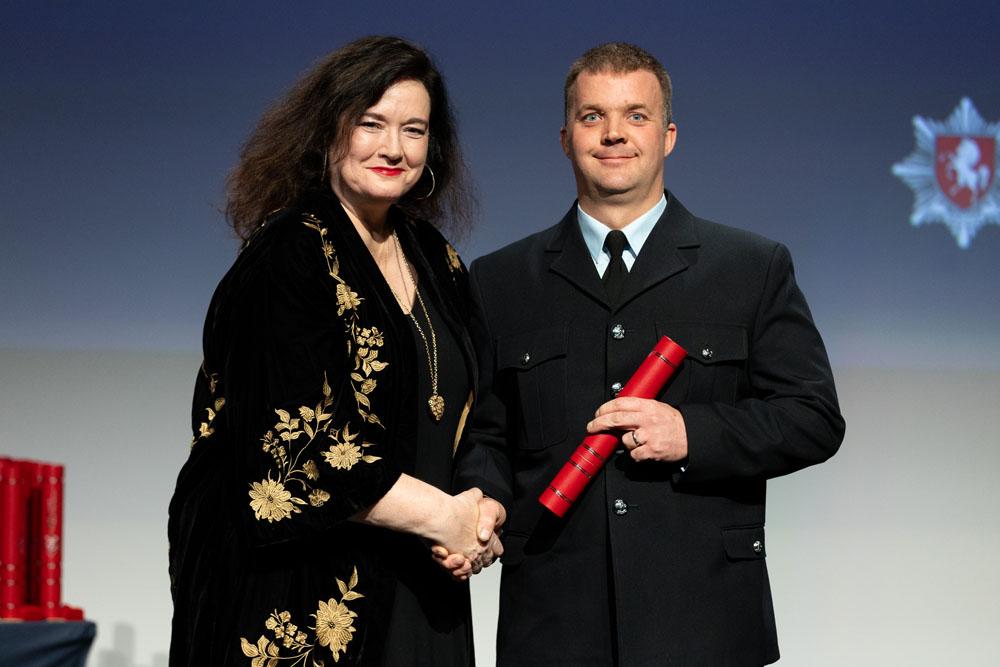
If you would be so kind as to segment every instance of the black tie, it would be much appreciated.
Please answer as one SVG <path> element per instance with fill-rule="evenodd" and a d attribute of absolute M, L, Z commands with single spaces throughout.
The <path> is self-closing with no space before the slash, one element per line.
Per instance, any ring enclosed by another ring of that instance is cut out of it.
<path fill-rule="evenodd" d="M 628 274 L 623 258 L 623 251 L 627 243 L 626 235 L 621 230 L 612 230 L 606 235 L 605 246 L 610 255 L 610 262 L 602 278 L 608 300 L 612 305 L 616 304 L 621 293 L 622 287 Z"/>

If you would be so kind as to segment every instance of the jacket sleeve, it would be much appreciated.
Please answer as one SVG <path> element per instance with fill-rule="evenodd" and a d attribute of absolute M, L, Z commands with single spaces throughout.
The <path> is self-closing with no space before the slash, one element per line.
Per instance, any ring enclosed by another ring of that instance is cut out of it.
<path fill-rule="evenodd" d="M 469 288 L 472 298 L 470 322 L 470 332 L 478 361 L 478 384 L 476 392 L 477 400 L 468 437 L 468 444 L 457 461 L 455 475 L 455 492 L 474 487 L 480 488 L 484 494 L 499 501 L 510 515 L 513 498 L 511 465 L 508 456 L 507 416 L 509 403 L 514 395 L 496 379 L 496 342 L 488 322 L 487 309 L 476 276 L 478 262 L 473 262 L 469 278 Z"/>
<path fill-rule="evenodd" d="M 377 501 L 391 488 L 401 473 L 386 454 L 386 430 L 375 407 L 382 377 L 393 371 L 384 360 L 385 334 L 358 316 L 362 300 L 355 287 L 344 280 L 335 250 L 319 227 L 291 219 L 273 239 L 261 240 L 260 256 L 233 289 L 229 321 L 220 335 L 227 336 L 223 375 L 228 396 L 220 414 L 225 417 L 234 466 L 231 502 L 250 544 L 269 544 L 308 536 L 343 521 Z"/>
<path fill-rule="evenodd" d="M 678 483 L 707 482 L 731 478 L 769 478 L 787 474 L 827 459 L 836 452 L 843 438 L 845 425 L 840 413 L 832 374 L 826 352 L 803 295 L 796 283 L 790 255 L 784 246 L 776 245 L 772 253 L 751 333 L 747 370 L 749 394 L 733 405 L 721 403 L 687 404 L 678 406 L 686 425 L 689 453 L 686 471 L 674 477 Z"/>

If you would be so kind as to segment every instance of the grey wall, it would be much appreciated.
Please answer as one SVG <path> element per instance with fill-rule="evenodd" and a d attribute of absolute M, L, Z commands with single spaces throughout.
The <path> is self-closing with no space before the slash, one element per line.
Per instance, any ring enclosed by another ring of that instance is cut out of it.
<path fill-rule="evenodd" d="M 1000 534 L 995 475 L 1000 466 L 1000 443 L 995 422 L 1000 399 L 1000 372 L 839 369 L 836 375 L 849 430 L 841 452 L 826 464 L 769 483 L 768 556 L 784 665 L 993 665 L 1000 652 L 1000 574 L 996 565 Z M 200 359 L 197 355 L 112 352 L 43 352 L 0 349 L 0 449 L 4 454 L 61 461 L 67 466 L 64 598 L 83 607 L 99 627 L 90 667 L 160 666 L 169 642 L 170 603 L 166 570 L 166 508 L 176 473 L 188 452 L 187 420 L 190 388 Z M 482 665 L 492 665 L 499 566 L 473 580 L 477 652 Z"/>

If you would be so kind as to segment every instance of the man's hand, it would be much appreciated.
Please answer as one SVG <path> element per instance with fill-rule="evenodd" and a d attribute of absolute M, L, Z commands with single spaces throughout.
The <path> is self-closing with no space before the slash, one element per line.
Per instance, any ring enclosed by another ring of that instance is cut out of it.
<path fill-rule="evenodd" d="M 603 404 L 597 411 L 593 420 L 587 424 L 587 432 L 591 434 L 610 431 L 623 431 L 622 442 L 636 462 L 646 460 L 668 462 L 683 461 L 688 455 L 688 446 L 685 425 L 681 413 L 671 406 L 652 399 L 621 397 Z"/>
<path fill-rule="evenodd" d="M 460 553 L 450 553 L 446 547 L 439 545 L 432 546 L 432 554 L 437 562 L 459 580 L 467 580 L 471 574 L 476 574 L 489 565 L 503 554 L 503 547 L 499 537 L 499 531 L 506 518 L 506 512 L 500 503 L 488 497 L 482 497 L 478 502 L 478 510 L 477 535 L 481 549 L 481 555 L 471 559 Z"/>

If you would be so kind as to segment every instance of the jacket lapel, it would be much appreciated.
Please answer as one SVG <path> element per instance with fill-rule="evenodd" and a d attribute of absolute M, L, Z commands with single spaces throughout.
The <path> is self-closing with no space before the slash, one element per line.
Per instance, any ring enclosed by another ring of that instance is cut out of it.
<path fill-rule="evenodd" d="M 557 226 L 552 239 L 546 249 L 547 254 L 552 253 L 556 255 L 550 266 L 550 270 L 562 277 L 595 300 L 607 306 L 605 291 L 591 256 L 584 240 L 577 219 L 576 202 Z"/>
<path fill-rule="evenodd" d="M 624 284 L 620 298 L 613 310 L 618 310 L 632 300 L 660 283 L 685 270 L 690 264 L 680 249 L 696 247 L 700 244 L 695 230 L 693 217 L 677 199 L 668 193 L 668 202 L 667 207 L 643 245 L 637 258 Z"/>
<path fill-rule="evenodd" d="M 656 285 L 685 270 L 690 264 L 680 249 L 696 247 L 700 245 L 695 229 L 693 215 L 668 191 L 668 205 L 645 242 L 625 282 L 617 305 L 609 303 L 604 288 L 582 236 L 577 219 L 575 202 L 558 226 L 545 252 L 557 254 L 549 268 L 613 312 Z"/>

